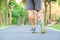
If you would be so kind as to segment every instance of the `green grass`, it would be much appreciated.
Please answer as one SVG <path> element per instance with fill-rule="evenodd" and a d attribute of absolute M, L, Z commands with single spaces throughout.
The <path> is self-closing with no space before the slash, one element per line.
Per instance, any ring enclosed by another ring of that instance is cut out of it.
<path fill-rule="evenodd" d="M 19 24 L 15 24 L 9 25 L 11 24 L 5 25 L 7 24 L 2 24 L 1 26 L 0 24 L 0 28 L 2 28 L 12 26 L 19 26 Z"/>
<path fill-rule="evenodd" d="M 60 24 L 54 24 L 56 25 L 48 26 L 55 29 L 60 30 Z"/>
<path fill-rule="evenodd" d="M 0 24 L 0 28 L 8 26 L 11 26 L 9 25 L 2 24 L 1 26 Z"/>
<path fill-rule="evenodd" d="M 8 27 L 11 26 L 15 26 L 13 25 L 9 25 L 11 24 L 5 25 L 7 24 L 2 24 L 1 26 L 0 24 L 0 28 Z"/>
<path fill-rule="evenodd" d="M 59 30 L 60 30 L 60 24 L 54 24 L 56 25 L 48 26 L 49 27 Z M 12 26 L 10 25 L 6 25 L 2 24 L 4 25 L 0 25 L 0 29 L 1 28 L 9 26 Z"/>

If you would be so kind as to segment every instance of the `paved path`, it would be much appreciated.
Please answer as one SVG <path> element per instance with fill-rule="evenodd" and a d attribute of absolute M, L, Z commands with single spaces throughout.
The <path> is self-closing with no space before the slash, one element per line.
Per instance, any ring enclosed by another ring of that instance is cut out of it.
<path fill-rule="evenodd" d="M 32 34 L 30 30 L 31 27 L 29 26 L 10 26 L 12 27 L 8 27 L 6 28 L 0 29 L 0 40 L 60 40 L 60 32 L 49 29 L 45 29 L 47 30 L 46 34 L 41 34 L 40 31 L 40 27 L 36 27 L 37 29 L 36 28 L 36 33 Z"/>

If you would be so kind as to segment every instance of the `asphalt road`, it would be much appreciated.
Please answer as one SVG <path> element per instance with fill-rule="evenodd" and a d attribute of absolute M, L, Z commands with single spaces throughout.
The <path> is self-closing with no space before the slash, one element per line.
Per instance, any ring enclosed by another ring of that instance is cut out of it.
<path fill-rule="evenodd" d="M 31 26 L 11 26 L 6 28 L 0 29 L 0 40 L 60 40 L 60 32 L 52 30 L 47 28 L 46 31 L 46 33 L 45 34 L 41 34 L 40 31 L 40 27 L 36 26 L 36 33 L 31 33 L 30 28 L 31 30 Z"/>

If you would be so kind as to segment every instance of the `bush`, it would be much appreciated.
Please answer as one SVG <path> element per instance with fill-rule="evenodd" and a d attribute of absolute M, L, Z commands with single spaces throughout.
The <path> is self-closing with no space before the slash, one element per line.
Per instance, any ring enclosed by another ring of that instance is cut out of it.
<path fill-rule="evenodd" d="M 25 18 L 27 18 L 28 14 L 27 15 L 27 10 L 20 5 L 15 5 L 14 9 L 13 7 L 12 15 L 13 19 L 12 17 L 13 21 L 12 19 L 12 24 L 23 24 L 21 23 L 17 23 L 20 22 L 21 18 L 23 20 L 24 17 L 26 20 L 24 21 L 27 22 L 29 21 L 25 21 L 28 19 Z M 18 20 L 19 20 L 19 21 L 18 22 Z"/>
<path fill-rule="evenodd" d="M 60 16 L 57 20 L 57 23 L 60 23 Z"/>
<path fill-rule="evenodd" d="M 14 17 L 13 16 L 12 23 L 13 24 L 17 24 L 16 18 Z"/>

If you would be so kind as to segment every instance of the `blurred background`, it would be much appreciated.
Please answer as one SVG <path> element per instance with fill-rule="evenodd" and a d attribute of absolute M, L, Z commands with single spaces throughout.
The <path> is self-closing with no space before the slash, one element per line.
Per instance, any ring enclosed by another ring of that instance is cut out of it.
<path fill-rule="evenodd" d="M 28 17 L 28 11 L 26 9 L 26 0 L 0 0 L 0 27 L 6 26 L 9 25 L 9 26 L 12 25 L 30 25 L 30 23 Z M 46 25 L 53 28 L 58 29 L 60 29 L 60 0 L 46 0 L 43 4 L 42 2 L 42 7 L 45 19 L 44 20 L 45 25 Z M 35 25 L 37 25 L 37 12 L 35 10 Z"/>

